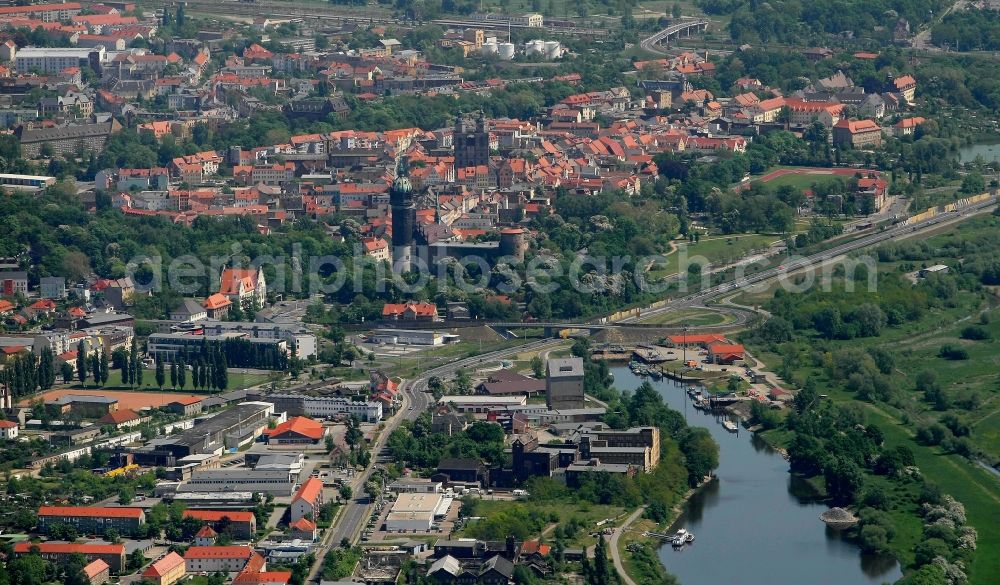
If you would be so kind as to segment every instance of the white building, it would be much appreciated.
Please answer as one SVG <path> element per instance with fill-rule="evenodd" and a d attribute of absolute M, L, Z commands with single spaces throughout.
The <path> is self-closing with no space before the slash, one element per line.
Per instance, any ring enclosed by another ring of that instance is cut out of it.
<path fill-rule="evenodd" d="M 295 355 L 301 359 L 307 359 L 317 355 L 317 337 L 308 328 L 299 323 L 287 323 L 229 322 L 209 320 L 198 324 L 204 328 L 205 335 L 214 335 L 219 336 L 229 333 L 247 333 L 254 339 L 279 339 L 288 342 L 290 348 L 294 343 Z"/>
<path fill-rule="evenodd" d="M 289 510 L 290 516 L 290 522 L 295 522 L 302 518 L 306 518 L 314 522 L 318 513 L 324 502 L 323 489 L 323 484 L 320 479 L 312 477 L 305 481 L 293 497 Z"/>
<path fill-rule="evenodd" d="M 26 47 L 17 51 L 14 62 L 18 73 L 24 73 L 35 71 L 42 73 L 58 73 L 68 68 L 87 66 L 98 72 L 106 57 L 106 52 L 103 46 L 93 48 L 52 48 Z"/>
<path fill-rule="evenodd" d="M 17 424 L 11 421 L 4 420 L 0 420 L 0 438 L 7 440 L 11 440 L 18 437 L 19 428 Z"/>
<path fill-rule="evenodd" d="M 460 340 L 458 335 L 444 333 L 436 331 L 426 330 L 388 329 L 380 329 L 373 332 L 371 337 L 374 342 L 379 343 L 393 345 L 414 345 L 439 346 L 448 343 L 454 343 Z"/>
<path fill-rule="evenodd" d="M 438 493 L 400 493 L 386 518 L 386 530 L 390 532 L 426 532 L 431 530 L 436 519 L 442 519 L 446 516 L 453 499 Z"/>
<path fill-rule="evenodd" d="M 185 566 L 187 573 L 235 573 L 243 570 L 252 556 L 255 554 L 252 548 L 244 546 L 192 546 L 184 554 Z"/>
<path fill-rule="evenodd" d="M 260 471 L 243 468 L 226 468 L 224 469 L 206 469 L 193 471 L 191 478 L 178 487 L 178 492 L 249 492 L 269 494 L 286 497 L 291 496 L 294 488 L 294 478 L 288 471 L 276 470 L 266 470 Z"/>
<path fill-rule="evenodd" d="M 527 399 L 526 395 L 514 396 L 501 396 L 479 395 L 474 396 L 456 395 L 445 395 L 440 398 L 438 403 L 444 405 L 452 405 L 458 413 L 486 414 L 495 410 L 506 410 L 512 408 L 523 407 L 527 405 Z"/>

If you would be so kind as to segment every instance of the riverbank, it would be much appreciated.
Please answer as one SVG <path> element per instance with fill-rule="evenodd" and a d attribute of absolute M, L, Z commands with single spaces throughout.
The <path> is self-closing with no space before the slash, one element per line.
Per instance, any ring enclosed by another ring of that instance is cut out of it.
<path fill-rule="evenodd" d="M 850 583 L 854 585 L 876 585 L 897 580 L 902 574 L 895 560 L 881 556 L 862 555 L 855 544 L 845 539 L 841 533 L 828 530 L 818 517 L 828 507 L 817 500 L 814 488 L 788 474 L 788 463 L 780 453 L 742 428 L 735 432 L 724 429 L 721 414 L 696 410 L 686 392 L 686 385 L 666 379 L 648 381 L 671 407 L 684 415 L 688 426 L 706 428 L 720 448 L 718 467 L 714 473 L 715 479 L 685 493 L 663 523 L 658 524 L 641 517 L 622 536 L 618 547 L 630 576 L 638 583 L 658 583 L 668 574 L 684 585 L 711 585 L 745 581 L 748 574 L 768 575 L 770 585 L 801 585 L 803 575 L 837 576 L 837 581 L 817 579 L 817 583 Z M 645 531 L 668 532 L 682 527 L 694 533 L 697 541 L 678 552 L 656 540 L 642 537 Z M 614 372 L 618 388 L 631 388 L 645 381 L 623 368 L 615 368 Z M 748 546 L 747 535 L 751 530 L 755 535 L 752 546 Z M 650 566 L 650 557 L 660 562 Z M 633 552 L 626 547 L 634 543 Z"/>

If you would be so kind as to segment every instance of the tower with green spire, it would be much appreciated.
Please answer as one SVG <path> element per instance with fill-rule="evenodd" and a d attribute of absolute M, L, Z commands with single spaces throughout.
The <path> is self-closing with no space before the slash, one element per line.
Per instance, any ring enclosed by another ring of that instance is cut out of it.
<path fill-rule="evenodd" d="M 399 166 L 396 177 L 390 189 L 389 195 L 392 218 L 393 271 L 397 273 L 403 273 L 412 271 L 412 261 L 416 212 L 413 196 L 413 187 L 408 175 L 408 162 L 404 159 Z"/>

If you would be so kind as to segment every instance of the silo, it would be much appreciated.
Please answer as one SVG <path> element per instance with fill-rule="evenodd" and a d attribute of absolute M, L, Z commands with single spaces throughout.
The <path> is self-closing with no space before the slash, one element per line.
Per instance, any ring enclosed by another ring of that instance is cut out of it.
<path fill-rule="evenodd" d="M 498 45 L 499 51 L 499 55 L 502 60 L 512 60 L 514 56 L 515 52 L 515 45 L 512 43 L 502 43 Z"/>
<path fill-rule="evenodd" d="M 498 45 L 495 43 L 485 43 L 481 48 L 482 53 L 485 55 L 493 55 L 498 53 Z"/>
<path fill-rule="evenodd" d="M 544 50 L 545 58 L 550 60 L 555 59 L 559 57 L 561 53 L 561 47 L 560 42 L 556 41 L 549 41 L 544 43 Z"/>
<path fill-rule="evenodd" d="M 531 40 L 526 45 L 526 52 L 528 56 L 544 54 L 544 41 L 540 40 Z"/>

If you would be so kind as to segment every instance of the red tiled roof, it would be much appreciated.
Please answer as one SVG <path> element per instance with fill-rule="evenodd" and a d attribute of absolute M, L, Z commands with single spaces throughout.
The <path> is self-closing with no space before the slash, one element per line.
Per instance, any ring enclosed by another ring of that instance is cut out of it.
<path fill-rule="evenodd" d="M 296 530 L 304 532 L 311 532 L 315 530 L 317 525 L 305 517 L 303 517 L 298 520 L 290 524 L 289 527 Z"/>
<path fill-rule="evenodd" d="M 169 404 L 179 404 L 185 406 L 193 405 L 202 401 L 203 399 L 200 397 L 192 396 L 190 397 L 184 397 L 178 398 L 170 402 Z"/>
<path fill-rule="evenodd" d="M 713 343 L 726 340 L 724 336 L 717 334 L 683 334 L 681 335 L 672 335 L 667 337 L 673 343 L 692 343 L 696 344 L 701 343 Z"/>
<path fill-rule="evenodd" d="M 183 518 L 194 518 L 206 522 L 218 522 L 227 517 L 232 522 L 250 522 L 254 520 L 254 516 L 252 512 L 246 511 L 224 510 L 200 510 L 188 509 L 183 512 Z"/>
<path fill-rule="evenodd" d="M 20 554 L 29 553 L 33 547 L 37 547 L 40 553 L 47 554 L 73 554 L 77 553 L 84 554 L 118 555 L 123 555 L 125 550 L 124 544 L 90 544 L 56 543 L 48 542 L 36 543 L 24 541 L 14 544 L 14 552 Z"/>
<path fill-rule="evenodd" d="M 709 353 L 716 355 L 743 355 L 745 350 L 743 344 L 713 344 L 708 347 Z"/>
<path fill-rule="evenodd" d="M 86 565 L 83 569 L 84 574 L 86 575 L 88 579 L 92 580 L 97 576 L 106 571 L 110 570 L 108 563 L 101 559 L 97 559 Z"/>
<path fill-rule="evenodd" d="M 114 507 L 85 507 L 63 506 L 41 506 L 38 511 L 38 517 L 48 516 L 59 517 L 80 517 L 123 518 L 138 519 L 143 515 L 143 511 L 138 508 Z"/>
<path fill-rule="evenodd" d="M 143 577 L 150 577 L 154 578 L 166 576 L 179 566 L 183 566 L 185 562 L 183 558 L 175 552 L 171 552 L 150 565 L 142 574 Z"/>
<path fill-rule="evenodd" d="M 213 310 L 228 306 L 232 304 L 230 300 L 221 293 L 216 293 L 206 298 L 203 304 L 204 308 Z"/>
<path fill-rule="evenodd" d="M 201 528 L 195 536 L 197 538 L 214 538 L 218 536 L 218 533 L 210 526 L 206 524 Z"/>
<path fill-rule="evenodd" d="M 303 500 L 310 503 L 316 502 L 322 494 L 322 490 L 323 486 L 322 481 L 317 478 L 310 478 L 305 481 L 293 497 L 292 502 Z"/>
<path fill-rule="evenodd" d="M 130 409 L 123 409 L 111 412 L 110 412 L 96 421 L 101 424 L 112 424 L 116 425 L 136 420 L 141 417 L 134 411 Z"/>
<path fill-rule="evenodd" d="M 277 438 L 287 433 L 294 433 L 315 440 L 321 439 L 325 433 L 322 424 L 312 419 L 301 416 L 296 416 L 278 425 L 273 429 L 265 431 L 265 435 L 271 438 Z"/>
<path fill-rule="evenodd" d="M 243 546 L 192 546 L 185 552 L 184 559 L 219 559 L 224 558 L 235 559 L 244 558 L 248 559 L 255 554 L 251 548 Z"/>

